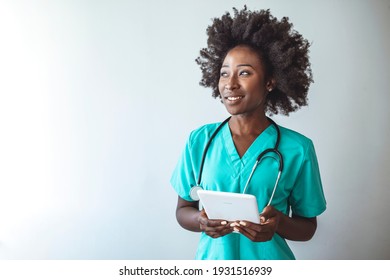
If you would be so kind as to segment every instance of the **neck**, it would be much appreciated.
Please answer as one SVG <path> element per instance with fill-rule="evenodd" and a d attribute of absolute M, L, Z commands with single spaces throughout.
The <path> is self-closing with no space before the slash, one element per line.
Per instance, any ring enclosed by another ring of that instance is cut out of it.
<path fill-rule="evenodd" d="M 252 134 L 258 135 L 263 131 L 270 125 L 270 122 L 264 113 L 263 115 L 252 116 L 248 116 L 238 115 L 232 116 L 229 122 L 229 124 L 232 134 L 237 135 L 254 135 Z"/>

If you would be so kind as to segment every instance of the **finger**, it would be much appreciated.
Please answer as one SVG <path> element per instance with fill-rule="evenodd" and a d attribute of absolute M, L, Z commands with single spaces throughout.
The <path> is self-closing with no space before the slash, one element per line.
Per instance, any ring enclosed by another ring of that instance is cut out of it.
<path fill-rule="evenodd" d="M 220 232 L 224 230 L 229 230 L 230 228 L 229 224 L 225 221 L 221 220 L 204 220 L 206 221 L 201 221 L 200 225 L 201 229 L 205 230 L 212 231 Z"/>
<path fill-rule="evenodd" d="M 222 220 L 211 220 L 207 219 L 205 220 L 201 219 L 203 220 L 198 221 L 202 224 L 208 227 L 217 228 L 222 228 L 227 227 L 228 223 L 226 221 Z"/>
<path fill-rule="evenodd" d="M 260 225 L 256 225 L 251 223 L 249 223 L 242 221 L 244 222 L 240 222 L 240 226 L 237 228 L 240 230 L 240 234 L 241 233 L 253 241 L 254 240 L 255 240 L 258 235 L 261 234 L 262 229 Z"/>
<path fill-rule="evenodd" d="M 239 229 L 240 233 L 241 233 L 251 240 L 254 241 L 260 242 L 262 241 L 266 241 L 270 240 L 270 236 L 272 238 L 273 234 L 272 227 L 267 225 L 265 226 L 245 221 L 241 221 L 240 224 Z"/>
<path fill-rule="evenodd" d="M 241 233 L 247 237 L 252 240 L 253 236 L 253 232 L 251 232 L 246 229 L 245 229 L 243 225 L 247 225 L 246 221 L 238 221 L 230 223 L 230 227 L 232 228 L 234 232 Z"/>
<path fill-rule="evenodd" d="M 220 229 L 221 228 L 215 229 L 217 228 L 206 228 L 204 232 L 208 235 L 214 238 L 215 238 L 219 237 L 224 236 L 232 232 L 233 229 L 229 227 L 227 227 Z"/>
<path fill-rule="evenodd" d="M 220 232 L 221 237 L 222 236 L 224 236 L 228 234 L 232 233 L 233 229 L 231 228 L 226 228 L 224 229 Z"/>
<path fill-rule="evenodd" d="M 220 232 L 224 230 L 226 228 L 224 227 L 215 227 L 207 226 L 203 225 L 203 230 L 205 231 L 216 232 Z"/>
<path fill-rule="evenodd" d="M 232 230 L 229 226 L 225 225 L 220 225 L 215 227 L 207 225 L 205 225 L 204 227 L 203 225 L 204 231 L 217 232 L 231 232 Z"/>
<path fill-rule="evenodd" d="M 240 226 L 234 226 L 233 229 L 234 232 L 239 233 L 243 235 L 252 241 L 256 241 L 256 233 L 247 229 L 247 228 Z"/>
<path fill-rule="evenodd" d="M 266 206 L 260 214 L 260 222 L 261 224 L 266 222 L 267 220 L 276 215 L 276 209 L 272 206 Z"/>
<path fill-rule="evenodd" d="M 212 231 L 205 231 L 206 235 L 207 235 L 213 238 L 217 238 L 220 237 L 220 234 L 216 232 Z"/>
<path fill-rule="evenodd" d="M 198 220 L 200 224 L 204 225 L 208 227 L 214 227 L 223 226 L 227 225 L 227 221 L 221 220 L 216 220 L 208 219 L 206 212 L 205 213 L 204 208 L 201 212 Z"/>

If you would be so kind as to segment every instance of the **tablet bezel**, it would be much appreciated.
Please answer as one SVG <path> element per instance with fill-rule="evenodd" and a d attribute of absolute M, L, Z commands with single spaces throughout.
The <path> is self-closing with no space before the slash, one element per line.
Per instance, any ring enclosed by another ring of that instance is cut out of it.
<path fill-rule="evenodd" d="M 254 195 L 237 193 L 216 191 L 206 190 L 199 190 L 198 193 L 202 207 L 204 208 L 209 219 L 216 219 L 229 221 L 249 221 L 255 223 L 260 223 L 260 216 L 256 197 Z"/>

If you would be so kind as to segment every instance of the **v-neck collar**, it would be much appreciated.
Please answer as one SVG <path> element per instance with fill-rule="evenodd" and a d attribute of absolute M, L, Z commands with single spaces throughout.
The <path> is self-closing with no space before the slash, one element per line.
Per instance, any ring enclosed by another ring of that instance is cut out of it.
<path fill-rule="evenodd" d="M 248 162 L 254 162 L 253 159 L 258 157 L 261 152 L 268 148 L 273 148 L 276 140 L 276 129 L 272 124 L 267 127 L 252 143 L 242 157 L 240 157 L 235 146 L 230 128 L 228 122 L 222 130 L 222 134 L 224 139 L 224 145 L 231 160 L 236 171 L 240 172 L 241 169 L 246 166 Z M 272 137 L 273 134 L 275 137 Z"/>

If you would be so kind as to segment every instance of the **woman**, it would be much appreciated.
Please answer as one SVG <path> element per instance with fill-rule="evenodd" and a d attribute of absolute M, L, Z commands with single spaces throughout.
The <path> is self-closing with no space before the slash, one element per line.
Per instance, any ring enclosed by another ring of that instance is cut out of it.
<path fill-rule="evenodd" d="M 242 193 L 259 153 L 273 147 L 278 138 L 278 127 L 280 132 L 278 149 L 283 156 L 284 168 L 270 205 L 266 206 L 273 191 L 280 161 L 275 154 L 270 153 L 261 160 L 249 182 L 247 192 L 256 196 L 260 214 L 260 224 L 242 221 L 209 220 L 204 210 L 200 211 L 198 202 L 190 197 L 191 188 L 197 185 L 202 155 L 211 136 L 220 124 L 208 124 L 193 131 L 188 140 L 184 151 L 172 176 L 171 183 L 178 194 L 178 200 L 176 214 L 178 222 L 182 227 L 191 231 L 202 232 L 196 256 L 197 259 L 295 259 L 294 255 L 285 240 L 305 241 L 311 239 L 316 230 L 317 222 L 316 217 L 322 213 L 326 207 L 315 151 L 311 140 L 300 134 L 289 129 L 273 125 L 267 114 L 288 114 L 307 104 L 307 93 L 312 79 L 308 53 L 309 44 L 301 35 L 292 29 L 292 25 L 286 17 L 279 21 L 266 10 L 250 12 L 245 8 L 240 11 L 234 9 L 234 16 L 227 13 L 220 18 L 214 19 L 212 25 L 207 28 L 208 47 L 201 50 L 201 55 L 197 60 L 203 74 L 201 85 L 212 88 L 214 97 L 219 98 L 226 108 L 231 117 L 220 129 L 211 142 L 205 158 L 201 185 L 203 189 L 210 190 Z"/>

